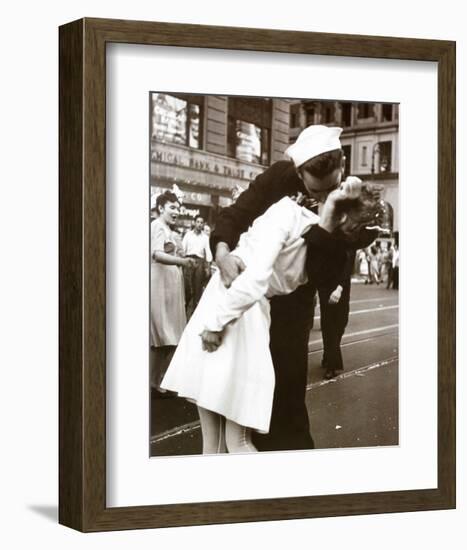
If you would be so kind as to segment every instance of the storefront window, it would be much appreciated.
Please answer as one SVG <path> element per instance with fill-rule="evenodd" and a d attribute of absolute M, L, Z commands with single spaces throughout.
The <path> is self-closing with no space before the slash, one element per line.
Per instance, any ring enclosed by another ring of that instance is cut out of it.
<path fill-rule="evenodd" d="M 269 162 L 269 130 L 266 128 L 261 128 L 251 123 L 229 117 L 228 120 L 228 155 L 243 161 L 267 165 Z"/>
<path fill-rule="evenodd" d="M 267 165 L 270 161 L 272 114 L 272 101 L 267 98 L 249 98 L 238 96 L 240 97 L 229 97 L 228 106 L 227 151 L 229 156 L 243 161 Z"/>
<path fill-rule="evenodd" d="M 153 139 L 162 142 L 183 145 L 198 149 L 201 148 L 201 134 L 202 104 L 188 99 L 160 93 L 154 93 L 152 96 L 153 107 L 152 134 Z"/>

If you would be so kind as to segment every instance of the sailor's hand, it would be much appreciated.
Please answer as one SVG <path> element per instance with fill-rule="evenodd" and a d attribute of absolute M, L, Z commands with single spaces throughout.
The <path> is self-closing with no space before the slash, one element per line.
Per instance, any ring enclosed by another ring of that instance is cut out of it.
<path fill-rule="evenodd" d="M 229 252 L 227 247 L 225 244 L 225 248 L 218 247 L 215 260 L 221 276 L 222 281 L 227 288 L 229 288 L 234 280 L 244 271 L 246 267 L 243 261 L 237 256 Z"/>
<path fill-rule="evenodd" d="M 222 343 L 223 335 L 223 331 L 217 332 L 206 330 L 204 330 L 201 334 L 202 345 L 202 349 L 209 352 L 213 352 L 217 350 Z"/>

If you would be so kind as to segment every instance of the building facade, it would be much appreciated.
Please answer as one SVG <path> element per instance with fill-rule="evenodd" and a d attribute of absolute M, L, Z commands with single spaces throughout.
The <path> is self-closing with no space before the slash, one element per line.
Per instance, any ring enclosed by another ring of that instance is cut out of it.
<path fill-rule="evenodd" d="M 248 184 L 270 164 L 284 157 L 284 152 L 289 143 L 289 104 L 286 100 L 262 98 L 156 93 L 151 93 L 151 193 L 153 197 L 176 185 L 183 194 L 183 203 L 179 220 L 181 225 L 190 226 L 194 217 L 201 215 L 211 226 L 215 225 L 216 218 L 220 208 L 228 206 Z"/>
<path fill-rule="evenodd" d="M 201 215 L 213 227 L 220 208 L 230 205 L 252 180 L 274 162 L 284 159 L 284 153 L 289 144 L 294 142 L 301 130 L 312 124 L 322 124 L 343 127 L 341 140 L 346 160 L 345 172 L 385 186 L 384 198 L 393 206 L 393 229 L 397 240 L 399 227 L 399 104 L 303 100 L 227 96 L 151 93 L 151 193 L 154 197 L 175 185 L 184 193 L 179 224 L 189 227 L 196 215 Z"/>
<path fill-rule="evenodd" d="M 384 185 L 384 198 L 393 206 L 393 229 L 397 239 L 399 228 L 399 105 L 390 103 L 365 103 L 330 101 L 300 100 L 290 100 L 290 142 L 294 142 L 302 129 L 313 124 L 322 124 L 330 126 L 339 126 L 343 128 L 341 140 L 346 160 L 345 172 L 359 177 L 364 180 Z"/>

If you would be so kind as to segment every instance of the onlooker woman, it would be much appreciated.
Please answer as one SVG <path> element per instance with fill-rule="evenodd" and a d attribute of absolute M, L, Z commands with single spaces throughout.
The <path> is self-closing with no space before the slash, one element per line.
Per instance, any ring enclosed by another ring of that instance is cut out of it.
<path fill-rule="evenodd" d="M 161 393 L 160 384 L 186 324 L 184 289 L 182 266 L 190 266 L 192 261 L 179 255 L 178 245 L 179 237 L 172 228 L 179 214 L 180 204 L 176 195 L 170 191 L 166 191 L 157 198 L 155 207 L 158 216 L 151 224 L 151 386 Z"/>
<path fill-rule="evenodd" d="M 365 249 L 361 249 L 358 254 L 357 258 L 358 262 L 358 268 L 359 274 L 364 280 L 365 284 L 369 284 L 369 258 L 367 253 Z"/>

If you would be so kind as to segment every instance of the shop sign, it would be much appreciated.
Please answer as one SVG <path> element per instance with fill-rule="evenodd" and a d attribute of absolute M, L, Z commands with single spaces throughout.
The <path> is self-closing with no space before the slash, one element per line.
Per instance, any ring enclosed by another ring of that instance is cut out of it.
<path fill-rule="evenodd" d="M 213 154 L 205 151 L 200 151 L 157 142 L 156 148 L 151 155 L 151 160 L 156 163 L 164 164 L 181 167 L 193 170 L 242 180 L 251 181 L 258 175 L 263 172 L 263 168 L 247 163 Z"/>

